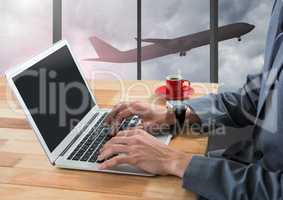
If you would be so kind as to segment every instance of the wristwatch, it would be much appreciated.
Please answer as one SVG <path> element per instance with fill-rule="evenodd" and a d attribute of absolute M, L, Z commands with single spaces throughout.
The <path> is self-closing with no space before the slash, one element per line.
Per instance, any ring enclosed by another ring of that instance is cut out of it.
<path fill-rule="evenodd" d="M 178 104 L 173 107 L 175 113 L 176 121 L 176 132 L 179 133 L 182 131 L 183 131 L 185 121 L 186 117 L 187 106 L 186 105 L 181 103 L 182 104 Z"/>
<path fill-rule="evenodd" d="M 186 113 L 188 106 L 182 103 L 177 103 L 173 105 L 172 104 L 168 104 L 168 108 L 169 112 L 174 113 L 176 120 L 176 124 L 172 126 L 171 127 L 172 132 L 173 136 L 174 136 L 182 132 L 183 130 L 186 118 Z"/>

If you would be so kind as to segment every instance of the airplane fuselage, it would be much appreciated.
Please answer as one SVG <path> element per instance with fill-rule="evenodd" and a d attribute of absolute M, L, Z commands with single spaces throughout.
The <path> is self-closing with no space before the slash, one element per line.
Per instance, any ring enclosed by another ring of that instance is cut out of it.
<path fill-rule="evenodd" d="M 208 31 L 204 31 L 186 36 L 180 37 L 170 40 L 166 43 L 161 45 L 156 43 L 148 45 L 142 47 L 142 61 L 144 61 L 172 54 L 177 54 L 178 52 L 182 56 L 186 55 L 186 52 L 192 49 L 208 45 L 210 44 L 211 30 L 206 30 Z M 235 38 L 240 38 L 254 29 L 254 26 L 249 24 L 243 23 L 238 23 L 229 25 L 219 27 L 218 32 L 218 40 L 219 42 Z M 132 49 L 127 51 L 119 51 L 119 53 L 109 56 L 105 57 L 101 57 L 94 60 L 97 61 L 103 62 L 124 63 L 131 63 L 137 61 L 137 49 Z"/>

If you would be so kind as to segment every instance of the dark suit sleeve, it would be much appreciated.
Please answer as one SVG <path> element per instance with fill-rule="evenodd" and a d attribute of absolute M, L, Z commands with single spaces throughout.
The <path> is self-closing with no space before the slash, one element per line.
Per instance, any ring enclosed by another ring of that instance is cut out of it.
<path fill-rule="evenodd" d="M 245 165 L 236 162 L 218 158 L 211 158 L 194 156 L 183 177 L 183 187 L 192 191 L 210 200 L 224 200 L 255 199 L 253 200 L 270 199 L 275 200 L 282 199 L 282 172 L 273 172 L 267 171 L 260 166 L 256 164 Z"/>
<path fill-rule="evenodd" d="M 252 124 L 255 118 L 257 111 L 257 107 L 259 96 L 260 89 L 261 85 L 262 75 L 258 74 L 259 75 L 252 75 L 248 76 L 246 84 L 240 89 L 238 93 L 223 93 L 215 95 L 212 94 L 205 97 L 190 100 L 185 103 L 199 116 L 203 125 L 212 124 L 218 124 L 235 127 L 244 127 Z"/>

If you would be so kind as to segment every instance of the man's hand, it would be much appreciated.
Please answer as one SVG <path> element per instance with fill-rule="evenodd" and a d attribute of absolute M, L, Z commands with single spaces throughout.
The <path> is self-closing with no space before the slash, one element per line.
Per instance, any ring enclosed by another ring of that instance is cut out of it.
<path fill-rule="evenodd" d="M 172 149 L 166 145 L 161 143 L 157 139 L 146 132 L 140 129 L 131 129 L 133 130 L 121 131 L 107 143 L 104 146 L 101 150 L 99 155 L 98 160 L 104 160 L 114 155 L 118 155 L 108 160 L 104 161 L 99 168 L 103 170 L 122 164 L 129 164 L 137 167 L 147 172 L 158 175 L 174 175 L 179 177 L 183 177 L 183 175 L 190 161 L 192 156 Z"/>
<path fill-rule="evenodd" d="M 136 115 L 140 117 L 142 121 L 142 125 L 143 129 L 147 130 L 151 133 L 152 133 L 159 130 L 163 128 L 167 128 L 171 125 L 175 124 L 176 122 L 175 116 L 174 112 L 170 112 L 165 106 L 159 106 L 154 104 L 150 104 L 137 102 L 133 102 L 131 103 L 121 103 L 115 106 L 112 111 L 108 116 L 106 120 L 106 122 L 112 125 L 112 128 L 113 132 L 116 132 L 121 123 L 124 119 L 129 117 L 133 115 Z"/>

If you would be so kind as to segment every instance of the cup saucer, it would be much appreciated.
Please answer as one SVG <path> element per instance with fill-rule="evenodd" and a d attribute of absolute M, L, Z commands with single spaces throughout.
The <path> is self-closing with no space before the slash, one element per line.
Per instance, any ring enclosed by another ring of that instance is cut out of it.
<path fill-rule="evenodd" d="M 171 99 L 170 97 L 168 98 L 166 94 L 167 87 L 168 86 L 164 85 L 159 87 L 155 90 L 155 95 L 159 96 L 160 97 L 165 98 L 167 100 L 186 100 L 191 98 L 191 97 L 194 93 L 194 89 L 192 87 L 188 86 L 189 87 L 184 87 L 184 94 L 183 98 L 175 99 L 172 97 Z"/>

